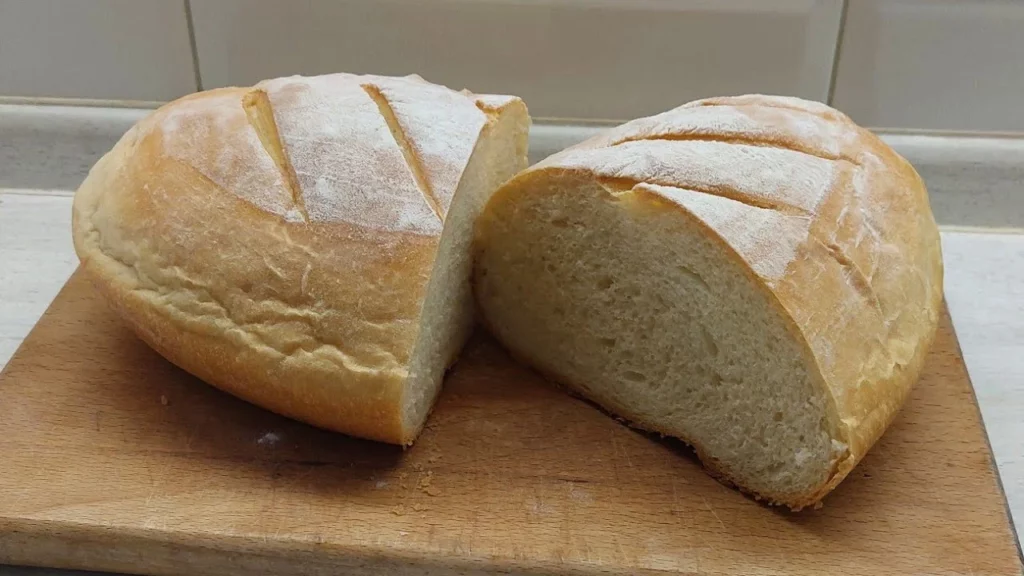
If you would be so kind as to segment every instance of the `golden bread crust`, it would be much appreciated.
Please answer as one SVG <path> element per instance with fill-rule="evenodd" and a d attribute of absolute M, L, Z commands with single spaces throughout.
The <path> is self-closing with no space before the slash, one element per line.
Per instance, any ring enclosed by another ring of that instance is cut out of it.
<path fill-rule="evenodd" d="M 270 410 L 329 429 L 390 443 L 409 444 L 417 434 L 403 423 L 402 400 L 427 286 L 435 263 L 444 217 L 469 158 L 494 113 L 482 99 L 414 79 L 339 74 L 312 78 L 293 77 L 264 82 L 252 88 L 227 88 L 191 95 L 164 106 L 135 126 L 96 164 L 75 195 L 72 236 L 84 270 L 129 325 L 161 355 L 209 383 Z M 438 115 L 449 118 L 443 131 L 429 132 Z M 504 107 L 523 106 L 518 99 L 505 98 Z"/>

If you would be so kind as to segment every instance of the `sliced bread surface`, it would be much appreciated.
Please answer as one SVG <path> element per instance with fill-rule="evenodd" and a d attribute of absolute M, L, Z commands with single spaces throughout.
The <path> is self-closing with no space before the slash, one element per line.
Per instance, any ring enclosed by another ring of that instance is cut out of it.
<path fill-rule="evenodd" d="M 797 509 L 816 503 L 845 477 L 889 425 L 916 380 L 937 325 L 942 293 L 942 267 L 938 234 L 923 183 L 911 166 L 869 132 L 827 106 L 791 98 L 752 95 L 698 101 L 657 116 L 635 120 L 555 155 L 520 174 L 493 195 L 477 225 L 475 290 L 486 324 L 516 355 L 637 427 L 682 439 L 692 445 L 709 471 L 758 497 Z"/>

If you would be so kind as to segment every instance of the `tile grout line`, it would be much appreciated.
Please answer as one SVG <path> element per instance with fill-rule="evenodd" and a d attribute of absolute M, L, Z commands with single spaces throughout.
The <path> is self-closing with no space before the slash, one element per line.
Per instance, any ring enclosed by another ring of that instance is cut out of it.
<path fill-rule="evenodd" d="M 203 87 L 194 23 L 194 18 L 191 4 L 191 0 L 183 0 L 185 14 L 190 47 L 191 51 L 195 85 L 197 91 L 203 91 Z"/>
<path fill-rule="evenodd" d="M 829 106 L 833 105 L 842 46 L 845 33 L 845 29 L 850 0 L 843 0 L 839 18 L 838 31 L 834 46 L 832 64 L 830 75 L 826 102 Z"/>
<path fill-rule="evenodd" d="M 947 224 L 940 224 L 938 227 L 941 233 L 972 234 L 982 234 L 1006 236 L 1024 235 L 1024 228 L 1008 227 L 994 227 Z"/>
<path fill-rule="evenodd" d="M 75 190 L 51 189 L 33 189 L 11 188 L 0 188 L 0 196 L 28 196 L 51 197 L 65 197 L 70 198 L 74 196 Z"/>

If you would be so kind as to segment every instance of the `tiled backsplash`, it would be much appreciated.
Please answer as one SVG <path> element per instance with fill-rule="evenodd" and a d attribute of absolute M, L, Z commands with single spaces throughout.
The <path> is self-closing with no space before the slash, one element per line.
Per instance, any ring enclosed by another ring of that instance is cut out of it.
<path fill-rule="evenodd" d="M 1021 102 L 1024 91 L 1024 0 L 849 0 L 837 71 L 833 103 L 861 123 L 874 126 L 952 130 L 1024 131 L 1024 107 Z"/>
<path fill-rule="evenodd" d="M 194 91 L 196 87 L 186 14 L 182 0 L 0 0 L 0 95 L 13 96 L 166 101 Z"/>
<path fill-rule="evenodd" d="M 191 0 L 203 87 L 249 85 L 265 77 L 296 73 L 313 74 L 342 70 L 360 73 L 417 74 L 440 83 L 481 92 L 511 93 L 523 97 L 536 117 L 624 119 L 660 112 L 692 99 L 719 94 L 756 91 L 784 93 L 816 99 L 826 98 L 842 1 L 773 0 L 745 1 L 555 0 L 308 0 L 300 3 L 277 0 Z"/>
<path fill-rule="evenodd" d="M 1024 0 L 303 0 L 0 0 L 0 96 L 166 101 L 201 87 L 249 84 L 270 76 L 348 71 L 393 74 L 418 73 L 433 81 L 483 92 L 506 92 L 523 96 L 536 117 L 612 121 L 654 113 L 701 96 L 750 92 L 778 93 L 831 102 L 863 124 L 878 128 L 1024 131 L 1024 108 L 1017 103 L 1024 85 Z"/>

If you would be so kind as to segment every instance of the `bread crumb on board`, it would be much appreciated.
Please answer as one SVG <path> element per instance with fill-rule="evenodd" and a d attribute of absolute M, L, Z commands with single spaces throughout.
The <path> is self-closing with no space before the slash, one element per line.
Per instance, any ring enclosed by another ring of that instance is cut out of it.
<path fill-rule="evenodd" d="M 433 477 L 433 471 L 428 471 L 418 481 L 417 485 L 420 490 L 431 497 L 439 496 L 441 492 L 439 488 L 432 485 Z"/>
<path fill-rule="evenodd" d="M 404 504 L 399 504 L 391 508 L 391 513 L 397 516 L 403 516 L 406 512 L 406 508 Z"/>
<path fill-rule="evenodd" d="M 256 445 L 264 447 L 272 447 L 276 445 L 280 442 L 282 438 L 278 433 L 271 431 L 267 431 L 261 436 L 256 440 Z"/>
<path fill-rule="evenodd" d="M 426 511 L 430 509 L 428 506 L 418 503 L 416 503 L 412 505 L 412 509 L 416 512 L 422 512 Z"/>
<path fill-rule="evenodd" d="M 165 395 L 161 395 L 160 398 L 160 404 L 164 406 L 168 406 L 169 404 L 169 400 L 167 396 Z"/>

